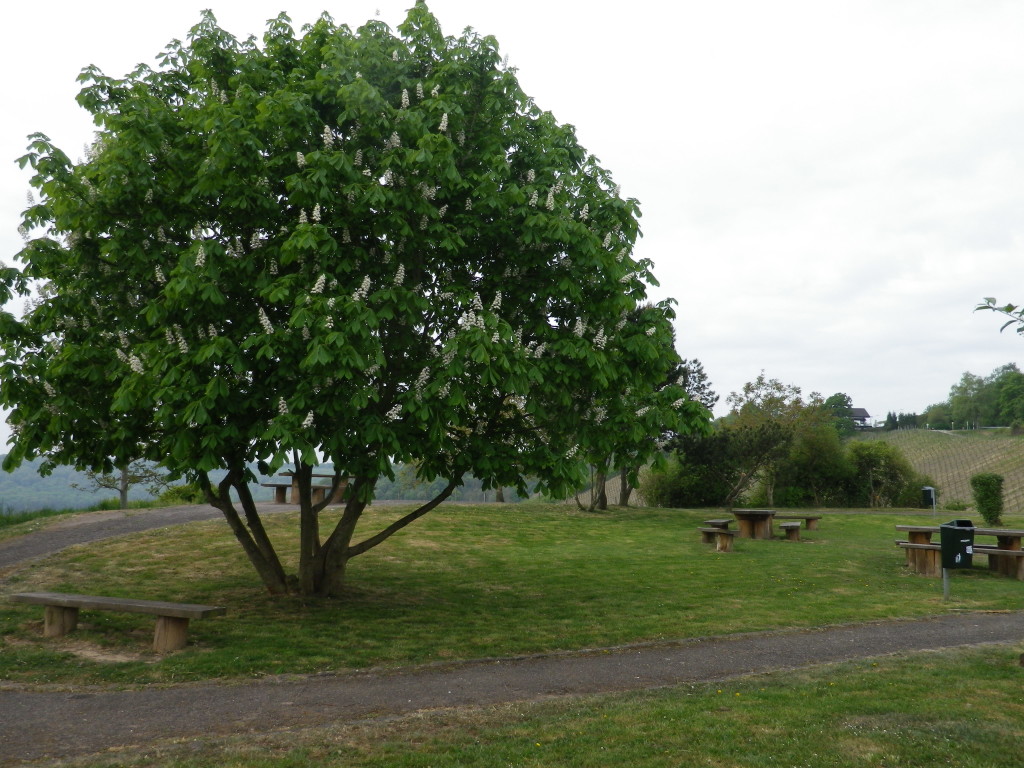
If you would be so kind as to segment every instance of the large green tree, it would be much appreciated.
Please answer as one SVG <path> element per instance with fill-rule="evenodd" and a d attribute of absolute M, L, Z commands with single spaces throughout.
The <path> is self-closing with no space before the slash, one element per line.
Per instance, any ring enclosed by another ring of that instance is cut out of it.
<path fill-rule="evenodd" d="M 470 31 L 447 37 L 424 5 L 418 2 L 396 33 L 377 21 L 353 31 L 324 16 L 297 36 L 284 15 L 270 22 L 262 41 L 234 39 L 207 12 L 184 43 L 172 42 L 154 68 L 142 66 L 120 80 L 88 67 L 78 101 L 94 115 L 99 131 L 87 158 L 76 163 L 41 134 L 21 162 L 32 167 L 39 200 L 25 212 L 24 270 L 1 272 L 0 294 L 38 289 L 38 302 L 21 320 L 3 315 L 0 397 L 16 434 L 6 467 L 35 456 L 100 471 L 142 457 L 197 481 L 224 516 L 269 590 L 339 595 L 348 563 L 441 503 L 472 472 L 488 487 L 524 487 L 526 477 L 537 477 L 540 489 L 565 494 L 582 482 L 587 455 L 615 452 L 607 430 L 591 428 L 595 406 L 633 387 L 644 365 L 657 367 L 671 345 L 665 323 L 625 328 L 653 279 L 647 261 L 633 258 L 639 210 L 567 127 L 536 106 L 501 61 L 496 40 Z M 298 574 L 288 574 L 248 492 L 251 462 L 272 473 L 286 466 L 295 472 L 301 493 Z M 379 477 L 390 475 L 392 462 L 415 463 L 423 480 L 446 480 L 436 498 L 375 532 L 354 534 Z M 348 482 L 340 521 L 323 532 L 310 489 L 312 466 L 332 462 L 337 485 Z M 686 431 L 686 414 L 669 408 L 636 416 L 637 429 Z M 682 387 L 666 387 L 659 397 L 669 405 L 685 396 Z M 628 330 L 630 356 L 615 353 Z"/>

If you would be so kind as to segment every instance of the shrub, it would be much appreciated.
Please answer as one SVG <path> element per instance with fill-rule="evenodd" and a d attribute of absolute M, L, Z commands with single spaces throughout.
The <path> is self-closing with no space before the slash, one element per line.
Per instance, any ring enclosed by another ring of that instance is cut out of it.
<path fill-rule="evenodd" d="M 988 525 L 1000 525 L 1003 506 L 1003 476 L 995 473 L 981 473 L 971 477 L 970 481 L 977 509 Z"/>
<path fill-rule="evenodd" d="M 952 500 L 943 505 L 943 509 L 950 511 L 965 511 L 968 509 L 968 505 L 964 502 L 959 500 Z"/>
<path fill-rule="evenodd" d="M 157 504 L 163 506 L 170 506 L 205 503 L 206 499 L 198 484 L 181 484 L 169 486 L 158 498 Z"/>

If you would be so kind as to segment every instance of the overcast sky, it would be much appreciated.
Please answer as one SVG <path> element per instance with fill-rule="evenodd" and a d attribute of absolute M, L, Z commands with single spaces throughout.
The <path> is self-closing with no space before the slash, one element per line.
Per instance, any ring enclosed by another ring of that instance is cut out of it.
<path fill-rule="evenodd" d="M 844 392 L 878 419 L 891 411 L 919 411 L 943 398 L 965 370 L 984 375 L 1024 354 L 1024 339 L 999 331 L 999 317 L 971 310 L 985 295 L 1024 304 L 1024 3 L 971 0 L 806 0 L 635 0 L 631 2 L 435 0 L 428 4 L 450 35 L 468 26 L 497 38 L 527 93 L 561 122 L 575 124 L 581 141 L 642 205 L 644 236 L 635 255 L 652 259 L 661 285 L 652 295 L 677 299 L 679 354 L 700 359 L 721 399 L 760 373 L 823 395 Z M 17 231 L 29 177 L 15 165 L 33 131 L 45 132 L 74 159 L 91 136 L 92 124 L 75 102 L 77 72 L 91 63 L 115 78 L 158 54 L 172 38 L 184 38 L 204 7 L 211 7 L 222 27 L 240 38 L 263 34 L 265 20 L 285 10 L 298 28 L 324 11 L 354 27 L 375 16 L 396 27 L 413 0 L 314 2 L 301 0 L 147 3 L 96 0 L 92 2 L 18 3 L 4 10 L 6 40 L 0 51 L 4 118 L 0 123 L 0 257 L 9 263 L 22 244 Z"/>

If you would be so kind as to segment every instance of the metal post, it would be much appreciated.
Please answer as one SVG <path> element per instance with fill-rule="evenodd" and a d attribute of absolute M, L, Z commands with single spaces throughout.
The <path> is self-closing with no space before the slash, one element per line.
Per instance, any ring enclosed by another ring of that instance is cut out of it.
<path fill-rule="evenodd" d="M 944 602 L 948 602 L 950 597 L 949 570 L 950 569 L 944 568 L 942 569 L 943 587 L 943 596 Z"/>

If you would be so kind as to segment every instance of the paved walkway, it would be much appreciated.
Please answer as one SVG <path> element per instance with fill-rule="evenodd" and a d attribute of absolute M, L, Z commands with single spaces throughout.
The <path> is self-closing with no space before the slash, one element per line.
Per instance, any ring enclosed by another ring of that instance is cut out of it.
<path fill-rule="evenodd" d="M 759 633 L 593 651 L 344 674 L 296 676 L 244 684 L 153 687 L 135 691 L 35 691 L 8 687 L 0 691 L 0 765 L 53 757 L 71 757 L 168 738 L 226 734 L 296 726 L 307 726 L 442 707 L 475 706 L 553 696 L 599 693 L 720 680 L 770 671 L 899 653 L 989 643 L 1019 643 L 1024 641 L 1024 612 L 952 614 L 924 620 L 884 622 L 802 631 Z M 92 524 L 81 523 L 83 532 Z"/>

